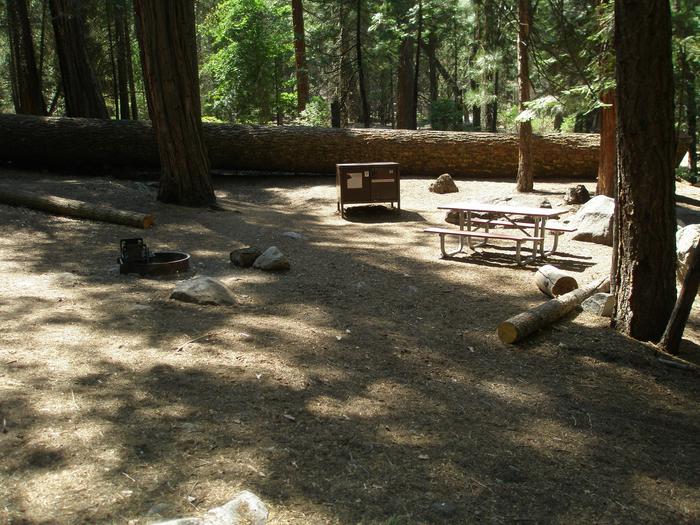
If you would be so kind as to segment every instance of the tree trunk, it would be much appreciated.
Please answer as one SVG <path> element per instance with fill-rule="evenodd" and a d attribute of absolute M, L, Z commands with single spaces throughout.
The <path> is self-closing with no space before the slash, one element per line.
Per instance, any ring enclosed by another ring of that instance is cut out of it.
<path fill-rule="evenodd" d="M 411 105 L 411 129 L 418 129 L 418 107 L 419 85 L 420 63 L 420 43 L 422 39 L 423 21 L 422 0 L 418 0 L 418 12 L 417 35 L 416 41 L 417 43 L 415 53 L 415 65 Z"/>
<path fill-rule="evenodd" d="M 67 116 L 74 117 L 109 118 L 107 110 L 100 86 L 92 68 L 87 53 L 87 44 L 85 36 L 87 32 L 80 6 L 77 0 L 50 0 L 50 6 L 62 81 Z"/>
<path fill-rule="evenodd" d="M 138 35 L 143 57 L 143 74 L 153 125 L 157 139 L 161 170 L 158 199 L 164 202 L 194 206 L 210 205 L 216 201 L 209 173 L 209 160 L 202 130 L 195 29 L 194 3 L 190 0 L 135 0 L 135 7 Z"/>
<path fill-rule="evenodd" d="M 152 215 L 122 210 L 102 205 L 50 195 L 37 195 L 27 191 L 11 189 L 0 187 L 0 203 L 26 207 L 64 216 L 83 218 L 147 229 L 155 223 Z"/>
<path fill-rule="evenodd" d="M 688 131 L 690 138 L 690 145 L 688 150 L 690 163 L 690 171 L 691 175 L 698 177 L 697 133 L 697 95 L 695 85 L 695 75 L 689 63 L 685 49 L 682 49 L 680 53 L 681 74 L 686 92 L 686 116 Z"/>
<path fill-rule="evenodd" d="M 335 163 L 355 162 L 395 161 L 401 163 L 403 174 L 437 176 L 447 171 L 456 176 L 514 178 L 518 164 L 518 136 L 513 134 L 470 133 L 441 131 L 409 131 L 370 129 L 337 129 L 287 126 L 283 127 L 249 126 L 222 124 L 204 124 L 204 136 L 214 168 L 228 169 L 325 173 L 335 173 Z M 44 166 L 98 166 L 103 165 L 158 166 L 158 149 L 153 128 L 145 121 L 105 121 L 90 119 L 48 118 L 13 115 L 0 115 L 0 160 Z M 571 177 L 593 180 L 597 172 L 599 140 L 598 135 L 554 133 L 534 136 L 532 146 L 533 160 L 538 177 L 560 176 L 564 172 Z M 180 112 L 181 104 L 173 105 Z"/>
<path fill-rule="evenodd" d="M 348 0 L 339 0 L 339 19 L 338 21 L 340 29 L 339 36 L 339 56 L 337 98 L 340 104 L 341 120 L 341 127 L 347 126 L 350 119 L 349 114 L 349 107 L 353 80 L 352 67 L 350 60 L 350 54 L 351 50 L 350 41 L 350 33 L 348 27 L 348 20 L 350 10 L 347 5 Z"/>
<path fill-rule="evenodd" d="M 362 0 L 357 0 L 356 7 L 356 45 L 358 77 L 361 105 L 361 116 L 360 116 L 365 128 L 369 128 L 371 125 L 371 117 L 365 85 L 364 65 L 362 58 L 362 41 L 361 37 L 362 33 Z"/>
<path fill-rule="evenodd" d="M 497 334 L 502 342 L 510 344 L 518 342 L 530 335 L 560 319 L 573 310 L 583 301 L 604 287 L 608 282 L 608 277 L 605 277 L 550 300 L 529 310 L 500 323 L 497 328 Z"/>
<path fill-rule="evenodd" d="M 596 192 L 597 195 L 603 195 L 614 198 L 615 194 L 614 185 L 617 165 L 616 146 L 616 123 L 615 90 L 610 88 L 601 95 L 601 102 L 611 106 L 602 108 L 601 113 L 601 129 L 600 134 L 601 140 L 597 185 Z"/>
<path fill-rule="evenodd" d="M 636 339 L 656 341 L 661 337 L 674 305 L 676 297 L 675 278 L 676 257 L 675 244 L 674 168 L 675 140 L 673 101 L 673 76 L 671 46 L 671 20 L 669 0 L 616 0 L 615 5 L 615 36 L 618 122 L 617 133 L 618 176 L 615 220 L 618 233 L 616 252 L 615 282 L 616 301 L 613 321 L 618 330 Z"/>
<path fill-rule="evenodd" d="M 128 68 L 127 62 L 131 51 L 126 29 L 126 25 L 128 24 L 126 15 L 127 7 L 125 0 L 119 0 L 114 2 L 113 11 L 114 17 L 116 57 L 119 100 L 119 119 L 130 119 L 129 97 Z"/>
<path fill-rule="evenodd" d="M 437 59 L 436 55 L 437 45 L 437 41 L 434 32 L 431 32 L 428 38 L 428 42 L 426 48 L 426 52 L 428 60 L 429 82 L 429 91 L 430 103 L 434 102 L 438 99 L 439 93 L 437 64 L 436 63 Z"/>
<path fill-rule="evenodd" d="M 12 94 L 16 113 L 21 114 L 43 115 L 47 113 L 41 85 L 41 78 L 37 68 L 33 41 L 26 0 L 7 0 L 7 21 L 9 33 L 9 38 Z"/>
<path fill-rule="evenodd" d="M 526 105 L 530 98 L 529 55 L 528 49 L 531 26 L 531 11 L 530 0 L 519 0 L 518 64 L 518 83 L 520 104 L 519 108 L 521 112 L 525 111 Z M 534 181 L 531 147 L 532 137 L 532 126 L 531 121 L 519 122 L 519 162 L 516 183 L 517 192 L 529 192 L 533 191 Z"/>
<path fill-rule="evenodd" d="M 413 121 L 412 115 L 414 71 L 413 70 L 414 63 L 413 58 L 413 50 L 414 42 L 411 37 L 405 37 L 401 43 L 399 51 L 399 60 L 397 84 L 397 106 L 396 129 L 412 129 Z"/>
<path fill-rule="evenodd" d="M 297 88 L 297 109 L 300 113 L 306 109 L 306 105 L 309 100 L 309 79 L 306 61 L 305 33 L 302 0 L 291 0 L 294 37 L 295 57 Z"/>
<path fill-rule="evenodd" d="M 136 95 L 136 90 L 133 65 L 132 50 L 129 17 L 127 17 L 124 24 L 125 38 L 125 45 L 127 54 L 126 57 L 127 73 L 129 89 L 131 109 L 131 118 L 134 120 L 138 120 L 138 107 Z"/>
<path fill-rule="evenodd" d="M 106 3 L 106 10 L 107 14 L 106 19 L 109 57 L 112 76 L 112 92 L 115 110 L 114 113 L 115 118 L 119 119 L 119 82 L 115 54 L 115 45 L 112 27 L 112 24 L 114 20 L 114 7 L 112 2 L 108 0 Z"/>
<path fill-rule="evenodd" d="M 668 324 L 660 341 L 659 346 L 665 351 L 672 354 L 677 354 L 685 327 L 700 285 L 700 249 L 695 247 L 690 257 L 686 274 L 678 297 Z"/>

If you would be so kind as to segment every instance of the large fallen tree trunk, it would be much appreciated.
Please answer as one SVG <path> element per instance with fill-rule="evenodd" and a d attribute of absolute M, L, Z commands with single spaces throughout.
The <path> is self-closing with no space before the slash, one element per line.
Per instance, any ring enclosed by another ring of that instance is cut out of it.
<path fill-rule="evenodd" d="M 517 135 L 506 134 L 339 128 L 250 126 L 221 124 L 204 124 L 204 132 L 213 167 L 221 169 L 279 171 L 284 172 L 335 173 L 335 163 L 354 162 L 395 161 L 401 164 L 403 173 L 409 175 L 438 175 L 446 172 L 460 176 L 491 177 L 516 177 L 518 158 Z M 121 165 L 141 167 L 157 167 L 159 162 L 155 138 L 150 122 L 35 117 L 19 115 L 0 115 L 0 160 L 39 164 L 45 166 L 104 165 Z M 533 143 L 535 169 L 537 176 L 551 176 L 592 178 L 596 177 L 599 137 L 594 134 L 550 134 L 535 137 Z"/>
<path fill-rule="evenodd" d="M 0 187 L 0 203 L 16 206 L 22 206 L 55 214 L 79 218 L 83 218 L 147 229 L 155 223 L 152 215 L 122 210 L 100 205 L 96 205 L 82 201 L 50 195 L 38 195 L 25 191 L 8 189 Z"/>
<path fill-rule="evenodd" d="M 539 305 L 500 323 L 496 330 L 501 341 L 505 343 L 516 343 L 529 335 L 563 317 L 574 309 L 583 301 L 604 287 L 609 282 L 609 277 L 603 277 L 584 286 Z"/>
<path fill-rule="evenodd" d="M 213 168 L 305 173 L 335 173 L 335 163 L 390 161 L 401 163 L 402 174 L 431 176 L 447 173 L 458 176 L 515 178 L 518 162 L 518 137 L 514 134 L 429 131 L 272 126 L 252 126 L 204 123 L 204 133 Z M 155 138 L 150 122 L 140 121 L 57 118 L 7 114 L 0 116 L 0 160 L 45 166 L 106 165 L 142 167 L 158 167 L 159 163 Z M 599 143 L 599 134 L 546 134 L 534 136 L 532 146 L 536 177 L 595 178 L 597 174 Z M 677 161 L 681 160 L 688 144 L 679 140 L 679 151 L 683 150 Z"/>

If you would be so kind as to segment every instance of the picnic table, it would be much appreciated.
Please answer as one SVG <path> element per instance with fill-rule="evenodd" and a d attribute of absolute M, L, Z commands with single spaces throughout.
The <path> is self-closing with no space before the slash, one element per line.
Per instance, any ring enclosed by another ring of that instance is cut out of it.
<path fill-rule="evenodd" d="M 466 238 L 469 250 L 476 251 L 473 239 L 481 239 L 479 246 L 484 246 L 490 239 L 516 242 L 516 264 L 524 265 L 540 257 L 545 258 L 556 251 L 559 236 L 564 233 L 574 231 L 571 227 L 560 225 L 547 225 L 547 219 L 557 218 L 568 212 L 568 208 L 545 208 L 473 202 L 463 202 L 438 206 L 438 209 L 449 210 L 459 213 L 459 230 L 448 228 L 427 228 L 425 232 L 439 235 L 442 257 L 449 257 L 464 251 Z M 447 235 L 459 237 L 459 250 L 448 253 L 445 248 L 445 239 Z M 545 235 L 548 232 L 555 236 L 552 249 L 545 253 Z M 521 255 L 522 244 L 530 245 L 532 256 L 523 261 Z"/>

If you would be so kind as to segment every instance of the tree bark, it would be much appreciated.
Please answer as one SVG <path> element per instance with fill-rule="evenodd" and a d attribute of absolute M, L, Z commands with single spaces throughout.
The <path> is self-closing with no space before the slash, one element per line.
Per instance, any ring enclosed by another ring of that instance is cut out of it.
<path fill-rule="evenodd" d="M 12 94 L 16 113 L 21 114 L 46 115 L 46 107 L 42 91 L 40 74 L 37 68 L 30 22 L 28 15 L 26 0 L 7 0 L 7 19 L 9 38 Z"/>
<path fill-rule="evenodd" d="M 401 163 L 403 174 L 437 176 L 447 171 L 456 176 L 515 178 L 518 164 L 518 136 L 513 134 L 470 133 L 441 131 L 409 131 L 370 129 L 342 129 L 306 127 L 274 127 L 219 124 L 203 124 L 204 134 L 213 167 L 224 169 L 325 173 L 335 173 L 335 163 L 354 162 L 395 161 Z M 0 115 L 0 160 L 51 167 L 116 165 L 158 167 L 159 159 L 154 130 L 148 121 L 106 121 L 91 119 L 54 118 L 14 115 Z M 538 177 L 560 177 L 565 173 L 568 177 L 594 180 L 597 171 L 599 135 L 554 133 L 534 136 L 532 146 L 533 160 Z M 175 105 L 179 114 L 181 105 Z"/>
<path fill-rule="evenodd" d="M 551 265 L 545 265 L 537 269 L 535 276 L 535 283 L 541 291 L 550 297 L 555 297 L 569 292 L 578 288 L 578 284 L 575 278 L 562 272 L 557 268 Z"/>
<path fill-rule="evenodd" d="M 429 84 L 429 95 L 431 103 L 436 101 L 439 95 L 438 74 L 436 61 L 437 41 L 435 34 L 431 31 L 428 37 L 428 41 L 425 47 L 426 53 L 428 60 Z"/>
<path fill-rule="evenodd" d="M 529 55 L 528 51 L 529 37 L 532 22 L 530 0 L 519 0 L 518 64 L 518 83 L 520 104 L 519 108 L 522 113 L 526 108 L 526 104 L 530 99 Z M 519 161 L 516 182 L 516 188 L 518 192 L 529 192 L 533 191 L 534 181 L 531 147 L 532 137 L 532 125 L 530 120 L 519 123 Z"/>
<path fill-rule="evenodd" d="M 196 42 L 194 5 L 192 0 L 135 0 L 135 8 L 139 40 L 142 50 L 144 79 L 153 125 L 157 139 L 161 170 L 158 199 L 164 202 L 193 206 L 211 205 L 216 201 L 209 173 L 209 160 L 202 130 Z"/>
<path fill-rule="evenodd" d="M 680 52 L 681 78 L 682 77 L 686 93 L 686 118 L 690 143 L 689 148 L 690 172 L 692 176 L 698 177 L 697 131 L 697 94 L 695 86 L 696 81 L 694 73 L 689 63 L 686 51 L 683 48 Z"/>
<path fill-rule="evenodd" d="M 600 141 L 601 139 L 596 195 L 603 195 L 614 198 L 615 194 L 614 186 L 617 166 L 616 137 L 616 123 L 615 90 L 611 89 L 604 92 L 601 96 L 601 102 L 611 105 L 601 109 L 601 122 Z"/>
<path fill-rule="evenodd" d="M 90 63 L 87 53 L 87 44 L 85 36 L 87 32 L 80 6 L 77 0 L 50 0 L 50 6 L 60 68 L 67 115 L 71 117 L 109 118 L 108 113 L 99 83 Z"/>
<path fill-rule="evenodd" d="M 417 31 L 415 55 L 415 63 L 413 84 L 411 106 L 411 125 L 410 129 L 418 129 L 418 109 L 419 87 L 420 63 L 420 42 L 422 41 L 423 19 L 423 13 L 422 0 L 418 0 L 418 12 Z"/>
<path fill-rule="evenodd" d="M 350 43 L 350 32 L 348 28 L 350 10 L 347 5 L 349 0 L 339 0 L 338 21 L 340 29 L 339 36 L 339 55 L 337 97 L 340 104 L 341 122 L 342 127 L 347 126 L 350 119 L 350 113 L 349 109 L 353 80 L 352 67 L 350 59 L 351 46 Z"/>
<path fill-rule="evenodd" d="M 396 129 L 412 129 L 413 123 L 412 113 L 413 103 L 413 93 L 414 71 L 413 50 L 414 42 L 413 38 L 407 36 L 401 42 L 399 52 L 399 60 L 397 84 L 397 104 Z"/>
<path fill-rule="evenodd" d="M 118 80 L 119 108 L 119 118 L 124 119 L 128 119 L 131 117 L 129 105 L 128 61 L 131 51 L 126 29 L 127 21 L 127 8 L 125 0 L 119 0 L 114 3 L 113 9 L 114 19 L 117 74 Z"/>
<path fill-rule="evenodd" d="M 669 0 L 616 0 L 615 5 L 615 35 L 618 126 L 617 148 L 618 164 L 616 210 L 617 244 L 616 248 L 614 325 L 620 331 L 636 339 L 656 341 L 661 337 L 676 300 L 675 275 L 676 260 L 675 241 L 674 171 L 675 139 L 673 101 L 673 76 L 671 46 L 671 20 Z"/>
<path fill-rule="evenodd" d="M 308 72 L 306 62 L 306 51 L 304 21 L 302 0 L 291 0 L 294 37 L 295 57 L 297 88 L 297 109 L 300 113 L 306 109 L 306 105 L 309 100 L 310 93 Z"/>
<path fill-rule="evenodd" d="M 356 5 L 356 50 L 359 86 L 361 106 L 361 116 L 360 116 L 365 128 L 369 128 L 371 125 L 371 117 L 365 83 L 365 78 L 364 65 L 362 57 L 362 23 L 362 0 L 357 0 Z"/>

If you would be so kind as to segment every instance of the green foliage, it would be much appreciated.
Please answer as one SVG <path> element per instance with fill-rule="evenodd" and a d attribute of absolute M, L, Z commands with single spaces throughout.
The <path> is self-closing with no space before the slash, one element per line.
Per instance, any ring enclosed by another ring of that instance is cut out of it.
<path fill-rule="evenodd" d="M 290 21 L 291 17 L 289 5 L 281 5 L 265 0 L 224 0 L 217 5 L 204 22 L 202 32 L 210 39 L 211 54 L 205 58 L 202 70 L 203 76 L 209 77 L 209 88 L 203 94 L 204 112 L 225 120 L 247 123 L 266 123 L 272 120 L 277 111 L 281 110 L 281 96 L 289 84 L 293 48 L 290 38 L 291 32 Z"/>
<path fill-rule="evenodd" d="M 462 112 L 453 99 L 438 99 L 431 104 L 430 115 L 430 120 L 431 128 L 435 130 L 446 130 L 459 131 L 463 129 L 462 120 Z"/>
<path fill-rule="evenodd" d="M 330 107 L 328 102 L 321 97 L 312 97 L 310 101 L 307 104 L 306 108 L 297 119 L 292 122 L 296 125 L 324 127 L 329 127 L 331 123 Z M 294 98 L 294 102 L 296 102 L 296 98 Z"/>
<path fill-rule="evenodd" d="M 698 182 L 698 178 L 696 176 L 692 175 L 691 171 L 688 167 L 682 166 L 678 166 L 675 173 L 677 179 L 678 178 L 687 181 L 694 184 Z"/>

